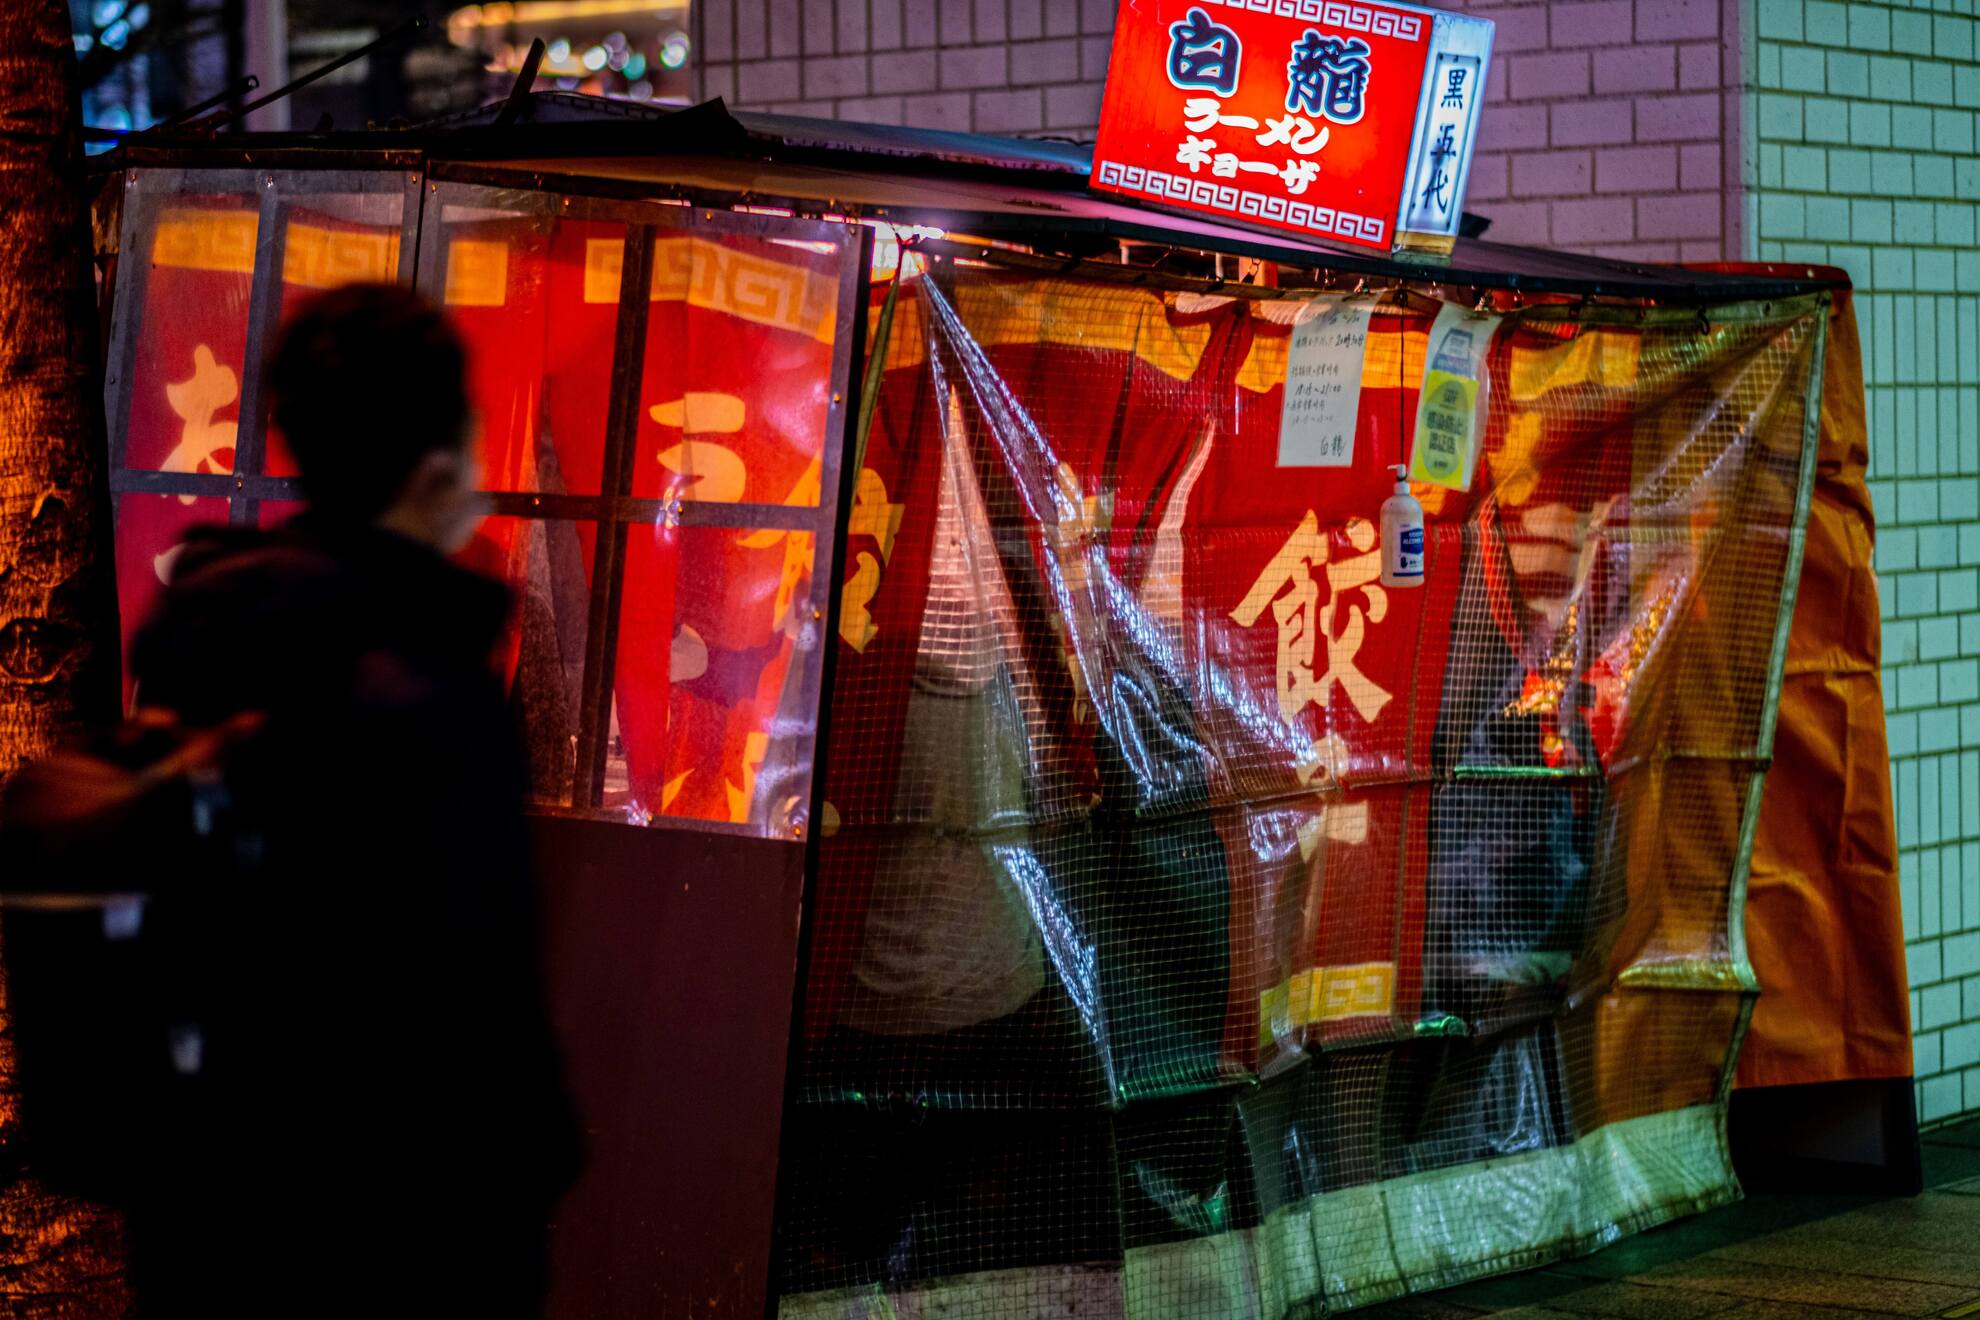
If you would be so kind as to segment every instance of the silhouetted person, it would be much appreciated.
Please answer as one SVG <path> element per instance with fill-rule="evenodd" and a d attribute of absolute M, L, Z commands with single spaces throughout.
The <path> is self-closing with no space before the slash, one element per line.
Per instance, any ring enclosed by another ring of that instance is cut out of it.
<path fill-rule="evenodd" d="M 268 717 L 229 775 L 253 847 L 207 935 L 212 1004 L 197 1050 L 197 1094 L 133 1213 L 134 1269 L 148 1315 L 526 1316 L 541 1312 L 549 1214 L 576 1171 L 576 1143 L 542 997 L 535 902 L 521 812 L 525 764 L 490 660 L 508 609 L 505 589 L 449 563 L 479 520 L 462 344 L 439 310 L 400 288 L 356 285 L 317 296 L 288 324 L 268 363 L 266 396 L 301 469 L 308 511 L 273 532 L 238 528 L 195 531 L 174 562 L 166 597 L 133 649 L 139 701 L 204 726 L 248 710 Z"/>

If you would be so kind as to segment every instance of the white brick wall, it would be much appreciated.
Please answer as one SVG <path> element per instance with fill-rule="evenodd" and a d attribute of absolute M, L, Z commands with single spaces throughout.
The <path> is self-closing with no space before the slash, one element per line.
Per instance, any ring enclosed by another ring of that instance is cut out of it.
<path fill-rule="evenodd" d="M 1737 119 L 1726 107 L 1735 96 L 1737 0 L 1543 0 L 1424 0 L 1492 19 L 1496 25 L 1494 52 L 1466 209 L 1491 217 L 1493 240 L 1651 261 L 1718 260 L 1738 244 L 1738 204 L 1727 205 L 1738 179 Z"/>
<path fill-rule="evenodd" d="M 1090 141 L 1097 131 L 1116 0 L 697 0 L 692 11 L 700 96 L 721 97 L 737 108 L 996 134 L 1054 134 Z"/>
<path fill-rule="evenodd" d="M 1888 716 L 1922 1119 L 1929 1121 L 1980 1108 L 1980 251 L 1974 247 L 1980 198 L 1980 159 L 1974 155 L 1980 72 L 1975 56 L 1975 0 L 1923 0 L 1917 5 L 1791 0 L 1748 0 L 1755 63 L 1747 78 L 1757 125 L 1753 233 L 1761 259 L 1811 260 L 1843 266 L 1856 282 L 1864 347 Z"/>

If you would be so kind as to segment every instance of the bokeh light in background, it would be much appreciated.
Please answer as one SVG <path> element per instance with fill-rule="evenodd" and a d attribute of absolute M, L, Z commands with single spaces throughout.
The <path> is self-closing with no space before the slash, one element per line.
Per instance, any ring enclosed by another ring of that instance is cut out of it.
<path fill-rule="evenodd" d="M 154 121 L 149 70 L 141 55 L 133 59 L 118 59 L 107 75 L 83 89 L 84 123 L 120 132 L 146 126 Z M 153 22 L 152 6 L 144 0 L 73 0 L 69 5 L 77 58 L 111 51 L 121 56 L 135 40 L 146 35 Z M 103 150 L 108 143 L 92 143 L 92 149 Z"/>
<path fill-rule="evenodd" d="M 119 133 L 146 129 L 254 73 L 263 93 L 400 29 L 408 18 L 425 11 L 435 20 L 421 33 L 407 33 L 301 89 L 273 109 L 238 126 L 251 129 L 345 130 L 418 123 L 470 109 L 508 95 L 534 38 L 547 44 L 535 89 L 578 92 L 630 101 L 687 104 L 695 98 L 691 0 L 531 0 L 465 5 L 439 0 L 245 0 L 237 10 L 218 0 L 68 0 L 76 53 L 83 72 L 84 123 L 95 131 L 89 149 L 108 150 Z M 219 111 L 246 101 L 242 94 Z"/>
<path fill-rule="evenodd" d="M 447 36 L 455 46 L 482 54 L 489 77 L 510 80 L 521 70 L 532 40 L 541 37 L 547 45 L 536 86 L 622 99 L 686 104 L 693 94 L 688 69 L 691 53 L 689 0 L 518 0 L 514 3 L 468 5 L 452 12 L 447 19 Z"/>

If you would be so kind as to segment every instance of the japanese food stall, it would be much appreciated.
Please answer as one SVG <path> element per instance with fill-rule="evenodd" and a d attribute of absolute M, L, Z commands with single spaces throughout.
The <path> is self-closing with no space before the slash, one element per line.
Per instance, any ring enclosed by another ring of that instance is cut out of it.
<path fill-rule="evenodd" d="M 1460 240 L 1429 263 L 1095 193 L 1083 148 L 543 95 L 410 132 L 129 141 L 107 160 L 102 212 L 119 599 L 128 636 L 194 521 L 270 522 L 296 507 L 295 468 L 257 400 L 256 366 L 286 308 L 312 290 L 359 278 L 406 281 L 446 304 L 469 341 L 492 514 L 466 557 L 513 587 L 517 609 L 500 661 L 529 738 L 556 1015 L 590 1134 L 590 1167 L 556 1223 L 557 1315 L 779 1310 L 783 1315 L 1271 1315 L 1348 1307 L 1572 1254 L 1736 1197 L 1725 1110 L 1758 987 L 1745 904 L 1797 623 L 1797 579 L 1868 575 L 1853 325 L 1836 271 L 1682 272 Z M 1420 586 L 1385 581 L 1381 519 L 1402 464 L 1422 513 Z M 1859 799 L 1883 781 L 1882 725 L 1856 721 L 1842 787 Z M 1861 928 L 1810 937 L 1882 952 L 1896 894 Z M 1909 1071 L 1901 965 L 1881 1044 Z M 1880 711 L 1874 668 L 1850 700 Z M 1338 386 L 1290 407 L 1287 383 Z"/>

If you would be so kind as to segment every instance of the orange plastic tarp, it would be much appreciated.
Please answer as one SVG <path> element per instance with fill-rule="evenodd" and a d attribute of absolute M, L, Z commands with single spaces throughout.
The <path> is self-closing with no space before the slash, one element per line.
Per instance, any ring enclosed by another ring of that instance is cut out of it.
<path fill-rule="evenodd" d="M 1747 1087 L 1910 1076 L 1912 1069 L 1908 992 L 1897 877 L 1897 855 L 1880 667 L 1880 615 L 1872 562 L 1874 521 L 1866 480 L 1867 446 L 1861 351 L 1850 295 L 1843 292 L 1832 309 L 1823 382 L 1820 446 L 1802 570 L 1780 701 L 1773 763 L 1766 783 L 1752 860 L 1746 924 L 1750 957 L 1762 989 L 1738 1065 L 1736 1084 Z"/>

